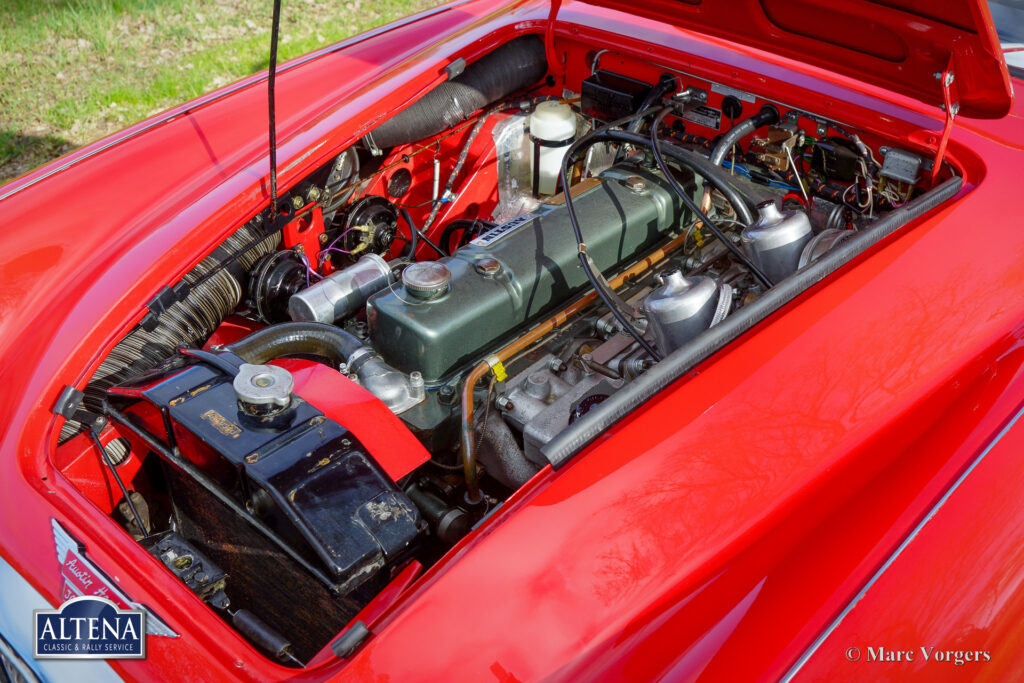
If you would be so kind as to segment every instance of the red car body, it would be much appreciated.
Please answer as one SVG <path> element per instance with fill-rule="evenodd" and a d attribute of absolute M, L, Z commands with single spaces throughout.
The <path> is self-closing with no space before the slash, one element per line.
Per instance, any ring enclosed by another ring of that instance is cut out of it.
<path fill-rule="evenodd" d="M 114 672 L 127 679 L 468 680 L 603 679 L 808 680 L 892 677 L 903 679 L 1012 678 L 1024 669 L 1024 510 L 1019 502 L 1024 400 L 1024 232 L 1020 231 L 1019 170 L 1024 148 L 1024 106 L 1012 99 L 999 54 L 982 55 L 1003 69 L 994 76 L 975 52 L 993 44 L 992 32 L 962 50 L 962 115 L 952 122 L 946 155 L 964 174 L 958 197 L 853 260 L 642 406 L 560 470 L 544 469 L 484 524 L 366 620 L 374 636 L 349 660 L 324 655 L 300 673 L 267 660 L 200 602 L 59 471 L 54 455 L 60 419 L 50 411 L 65 385 L 82 386 L 111 345 L 140 320 L 147 302 L 268 201 L 264 75 L 257 75 L 128 129 L 0 187 L 0 212 L 7 227 L 0 241 L 0 483 L 0 557 L 52 605 L 61 603 L 51 521 L 57 520 L 131 599 L 151 608 L 179 637 L 149 637 L 146 660 L 111 661 Z M 686 27 L 688 6 L 658 1 L 632 13 L 621 4 L 470 1 L 449 4 L 284 65 L 277 80 L 280 185 L 294 183 L 374 125 L 380 116 L 444 80 L 444 64 L 522 32 L 539 32 L 642 54 L 658 47 L 657 61 L 924 146 L 937 147 L 946 121 L 929 64 L 944 55 L 917 59 L 939 19 L 915 33 L 895 26 L 893 36 L 918 36 L 905 72 L 870 83 L 871 58 L 838 73 L 821 65 L 839 58 L 822 51 L 801 61 L 798 42 L 774 49 L 775 38 L 758 27 L 761 4 L 691 19 L 711 27 L 706 34 Z M 976 654 L 963 662 L 922 658 L 920 648 Z M 827 3 L 808 2 L 802 20 L 828 22 Z M 987 7 L 974 0 L 954 5 L 986 25 Z M 913 652 L 910 661 L 871 661 L 879 649 Z"/>

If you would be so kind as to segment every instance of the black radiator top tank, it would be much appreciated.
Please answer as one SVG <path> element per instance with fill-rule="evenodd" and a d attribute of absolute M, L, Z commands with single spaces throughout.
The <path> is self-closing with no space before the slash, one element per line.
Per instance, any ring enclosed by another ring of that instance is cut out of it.
<path fill-rule="evenodd" d="M 322 571 L 338 593 L 347 593 L 412 551 L 424 525 L 416 508 L 353 432 L 293 392 L 291 372 L 276 365 L 248 365 L 230 353 L 191 352 L 189 359 L 148 373 L 132 383 L 109 390 L 108 401 L 113 418 L 144 437 L 169 464 L 201 485 L 202 490 L 247 518 L 262 534 Z M 339 374 L 322 365 L 323 372 Z"/>

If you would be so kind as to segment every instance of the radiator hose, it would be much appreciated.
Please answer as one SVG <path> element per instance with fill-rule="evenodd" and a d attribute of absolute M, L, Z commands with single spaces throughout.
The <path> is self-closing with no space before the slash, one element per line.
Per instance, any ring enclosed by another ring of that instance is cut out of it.
<path fill-rule="evenodd" d="M 476 111 L 517 91 L 536 83 L 544 77 L 548 68 L 542 39 L 536 35 L 525 35 L 517 38 L 492 51 L 466 67 L 465 71 L 456 77 L 439 85 L 404 110 L 384 122 L 364 137 L 371 147 L 385 149 L 431 137 L 466 119 Z"/>
<path fill-rule="evenodd" d="M 331 325 L 315 322 L 288 322 L 270 326 L 252 333 L 242 339 L 225 346 L 224 350 L 235 354 L 247 363 L 258 365 L 286 356 L 314 356 L 345 365 L 347 373 L 357 376 L 361 385 L 380 400 L 395 414 L 399 414 L 423 401 L 425 393 L 422 377 L 417 373 L 406 375 L 387 364 L 365 343 L 350 333 Z"/>
<path fill-rule="evenodd" d="M 364 343 L 352 334 L 334 326 L 316 322 L 292 322 L 273 325 L 254 332 L 235 342 L 225 346 L 225 350 L 235 354 L 249 364 L 264 364 L 271 360 L 285 356 L 304 355 L 316 356 L 330 360 L 337 364 L 348 363 L 350 358 L 355 352 L 364 347 Z"/>

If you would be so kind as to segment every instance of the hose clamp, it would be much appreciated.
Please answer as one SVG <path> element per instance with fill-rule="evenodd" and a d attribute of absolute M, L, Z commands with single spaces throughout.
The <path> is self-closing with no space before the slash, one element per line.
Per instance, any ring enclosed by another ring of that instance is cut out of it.
<path fill-rule="evenodd" d="M 347 361 L 348 373 L 358 373 L 358 372 L 362 365 L 376 355 L 373 350 L 365 346 L 359 348 L 348 357 Z"/>
<path fill-rule="evenodd" d="M 501 360 L 498 356 L 492 354 L 484 358 L 484 362 L 486 362 L 490 368 L 496 380 L 502 382 L 506 380 L 508 376 Z"/>
<path fill-rule="evenodd" d="M 529 137 L 532 143 L 537 147 L 556 148 L 568 147 L 576 141 L 576 136 L 574 135 L 562 140 L 554 141 L 544 140 L 536 137 L 531 133 Z"/>

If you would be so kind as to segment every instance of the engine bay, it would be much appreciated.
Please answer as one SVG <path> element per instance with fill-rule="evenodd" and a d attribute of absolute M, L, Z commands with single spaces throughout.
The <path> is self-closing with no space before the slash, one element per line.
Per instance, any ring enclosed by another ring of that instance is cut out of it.
<path fill-rule="evenodd" d="M 140 323 L 111 349 L 67 416 L 57 453 L 59 471 L 259 650 L 278 662 L 301 667 L 329 656 L 348 657 L 370 633 L 364 624 L 393 605 L 402 592 L 543 469 L 559 465 L 549 446 L 619 393 L 785 282 L 957 173 L 948 163 L 936 170 L 928 153 L 810 112 L 606 48 L 567 43 L 568 61 L 581 66 L 555 87 L 541 37 L 526 34 L 493 49 L 368 133 L 238 228 L 179 281 L 166 284 Z"/>

